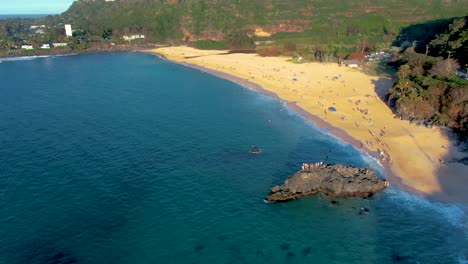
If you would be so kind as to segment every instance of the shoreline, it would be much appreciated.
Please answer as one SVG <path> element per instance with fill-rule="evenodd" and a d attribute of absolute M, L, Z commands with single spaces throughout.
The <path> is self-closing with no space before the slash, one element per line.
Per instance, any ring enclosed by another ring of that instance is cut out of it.
<path fill-rule="evenodd" d="M 324 131 L 324 133 L 328 133 L 351 145 L 360 152 L 369 155 L 379 161 L 379 155 L 376 151 L 372 151 L 365 147 L 363 143 L 357 139 L 349 135 L 346 131 L 327 122 L 318 116 L 317 116 L 298 106 L 296 102 L 283 99 L 273 92 L 265 89 L 262 85 L 259 84 L 232 74 L 209 68 L 199 65 L 191 63 L 172 60 L 166 57 L 166 56 L 155 51 L 148 51 L 144 50 L 139 52 L 155 55 L 177 64 L 204 72 L 226 80 L 230 81 L 247 88 L 281 101 L 286 103 L 287 107 Z M 408 191 L 421 195 L 424 194 L 417 190 L 403 184 L 400 178 L 398 178 L 392 170 L 391 167 L 385 164 L 379 163 L 384 171 L 387 179 L 391 180 L 395 184 L 399 187 Z"/>
<path fill-rule="evenodd" d="M 103 46 L 91 47 L 87 49 L 79 51 L 74 51 L 69 48 L 55 49 L 47 49 L 43 50 L 39 49 L 33 50 L 32 52 L 28 52 L 28 54 L 24 54 L 21 52 L 3 55 L 0 55 L 0 60 L 5 60 L 17 58 L 21 58 L 49 56 L 61 56 L 72 55 L 95 54 L 117 53 L 128 52 L 141 52 L 146 50 L 149 48 L 153 48 L 166 47 L 162 45 L 152 45 L 130 46 L 117 46 Z"/>
<path fill-rule="evenodd" d="M 326 112 L 324 118 L 311 112 L 306 109 L 296 101 L 283 98 L 273 91 L 265 89 L 263 84 L 251 80 L 242 76 L 238 76 L 230 72 L 223 71 L 218 69 L 213 69 L 213 65 L 208 65 L 205 67 L 202 63 L 198 64 L 186 61 L 192 58 L 183 57 L 179 58 L 169 57 L 155 49 L 139 51 L 158 56 L 175 63 L 211 74 L 238 84 L 245 87 L 282 101 L 286 103 L 289 108 L 303 117 L 313 124 L 345 142 L 350 144 L 360 152 L 369 155 L 377 160 L 382 160 L 378 150 L 373 150 L 368 148 L 363 141 L 351 135 L 343 128 L 329 122 L 326 117 Z M 431 192 L 424 191 L 404 182 L 404 175 L 401 174 L 401 170 L 396 169 L 391 163 L 381 163 L 386 178 L 393 184 L 402 189 L 416 194 L 437 202 L 468 203 L 466 197 L 454 197 L 446 193 L 442 190 Z M 223 55 L 228 53 L 215 53 L 215 55 Z M 437 168 L 434 174 L 441 168 Z M 451 155 L 454 153 L 445 153 Z M 426 156 L 428 155 L 423 151 Z"/>

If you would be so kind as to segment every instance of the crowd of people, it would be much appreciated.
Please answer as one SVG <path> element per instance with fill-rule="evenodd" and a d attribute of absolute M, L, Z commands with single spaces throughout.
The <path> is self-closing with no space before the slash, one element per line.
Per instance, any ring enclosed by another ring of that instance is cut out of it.
<path fill-rule="evenodd" d="M 302 171 L 309 171 L 317 167 L 323 166 L 325 164 L 322 162 L 317 162 L 315 163 L 303 163 L 302 166 Z"/>

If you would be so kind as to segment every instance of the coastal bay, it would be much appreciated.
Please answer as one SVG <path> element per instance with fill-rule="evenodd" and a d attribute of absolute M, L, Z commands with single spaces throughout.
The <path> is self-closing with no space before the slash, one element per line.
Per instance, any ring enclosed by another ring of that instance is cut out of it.
<path fill-rule="evenodd" d="M 267 203 L 263 201 L 272 186 L 283 183 L 288 175 L 300 169 L 302 161 L 337 163 L 359 167 L 370 166 L 380 177 L 383 172 L 374 159 L 312 124 L 299 115 L 286 103 L 201 71 L 179 65 L 152 55 L 132 52 L 125 53 L 66 56 L 12 60 L 0 63 L 1 93 L 0 106 L 0 263 L 198 263 L 396 263 L 465 263 L 467 258 L 467 224 L 466 206 L 432 202 L 391 185 L 371 198 L 330 198 L 320 194 L 286 203 Z M 261 148 L 260 154 L 251 154 L 252 144 Z"/>
<path fill-rule="evenodd" d="M 428 128 L 396 118 L 384 100 L 385 93 L 391 87 L 393 80 L 387 78 L 367 75 L 355 69 L 340 67 L 336 64 L 326 64 L 312 63 L 296 64 L 289 61 L 288 57 L 261 57 L 255 54 L 230 53 L 216 50 L 199 50 L 187 47 L 169 47 L 147 51 L 161 55 L 176 62 L 200 69 L 279 98 L 287 102 L 290 107 L 329 132 L 351 143 L 357 148 L 372 155 L 380 160 L 387 172 L 387 177 L 390 182 L 402 188 L 439 201 L 461 203 L 468 203 L 468 194 L 464 191 L 466 179 L 467 166 L 460 164 L 443 162 L 461 156 L 447 134 L 445 129 L 437 127 Z M 445 174 L 444 171 L 450 171 L 450 175 Z"/>

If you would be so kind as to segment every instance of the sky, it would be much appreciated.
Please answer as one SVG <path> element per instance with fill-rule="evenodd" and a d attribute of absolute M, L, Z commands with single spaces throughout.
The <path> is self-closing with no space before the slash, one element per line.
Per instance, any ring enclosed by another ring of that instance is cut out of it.
<path fill-rule="evenodd" d="M 0 0 L 0 14 L 57 14 L 61 13 L 65 11 L 70 7 L 74 0 Z"/>

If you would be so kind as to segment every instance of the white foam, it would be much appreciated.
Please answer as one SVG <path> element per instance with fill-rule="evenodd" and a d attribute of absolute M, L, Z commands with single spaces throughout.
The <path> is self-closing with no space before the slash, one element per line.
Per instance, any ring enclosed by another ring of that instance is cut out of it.
<path fill-rule="evenodd" d="M 157 53 L 150 53 L 150 54 L 155 56 L 162 60 L 167 61 L 169 61 L 167 58 L 162 55 L 161 55 Z"/>
<path fill-rule="evenodd" d="M 372 169 L 376 170 L 379 174 L 384 175 L 385 175 L 384 167 L 383 166 L 379 159 L 365 152 L 360 151 L 362 159 L 363 159 L 365 163 L 369 165 Z"/>
<path fill-rule="evenodd" d="M 59 54 L 52 56 L 55 57 L 64 57 L 71 56 L 80 55 L 77 53 L 72 53 L 68 54 Z"/>
<path fill-rule="evenodd" d="M 364 161 L 367 164 L 373 169 L 377 171 L 382 175 L 385 175 L 384 169 L 379 159 L 363 151 L 358 149 L 348 142 L 329 132 L 327 129 L 321 128 L 314 123 L 310 121 L 305 117 L 292 109 L 288 107 L 286 102 L 282 101 L 283 106 L 282 110 L 285 110 L 287 114 L 293 117 L 300 118 L 304 123 L 320 133 L 323 136 L 322 139 L 332 142 L 333 144 L 337 144 L 342 147 L 352 147 L 361 154 L 361 157 Z"/>
<path fill-rule="evenodd" d="M 36 56 L 25 56 L 19 57 L 5 58 L 0 60 L 0 62 L 7 61 L 22 61 L 33 60 L 41 58 L 48 58 L 52 56 L 48 55 L 38 55 Z"/>
<path fill-rule="evenodd" d="M 405 205 L 404 207 L 411 210 L 424 209 L 429 209 L 434 211 L 434 213 L 445 218 L 450 224 L 459 228 L 463 229 L 468 239 L 468 206 L 460 204 L 448 204 L 436 202 L 432 202 L 424 198 L 408 192 L 406 192 L 397 188 L 388 188 L 386 192 L 389 194 L 389 199 L 395 201 L 399 204 Z"/>
<path fill-rule="evenodd" d="M 330 132 L 328 129 L 320 127 L 313 122 L 309 120 L 304 116 L 292 109 L 292 108 L 288 107 L 286 102 L 282 101 L 283 106 L 284 106 L 283 110 L 285 110 L 288 115 L 299 118 L 306 124 L 311 127 L 315 130 L 319 131 L 324 137 L 325 139 L 329 139 L 331 138 L 334 144 L 337 144 L 342 147 L 352 146 L 353 145 L 349 143 Z"/>

